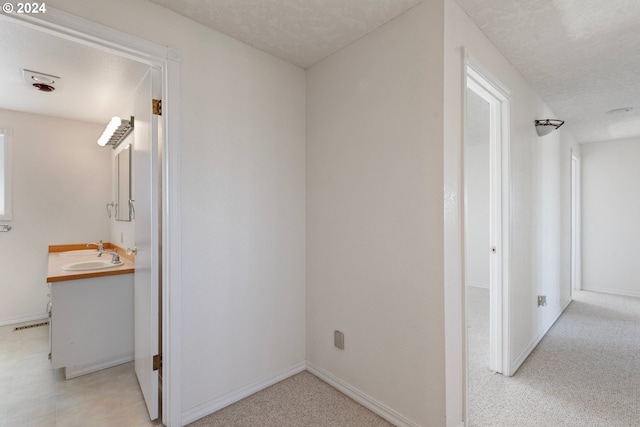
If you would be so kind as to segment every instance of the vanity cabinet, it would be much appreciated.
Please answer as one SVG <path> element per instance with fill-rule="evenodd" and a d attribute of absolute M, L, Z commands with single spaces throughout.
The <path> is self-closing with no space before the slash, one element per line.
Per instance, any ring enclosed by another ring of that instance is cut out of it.
<path fill-rule="evenodd" d="M 66 368 L 65 374 L 67 379 L 131 361 L 134 357 L 133 314 L 134 309 L 133 292 L 134 274 L 126 274 L 55 282 L 51 284 L 51 300 L 52 304 L 51 323 L 51 360 L 53 368 Z"/>
<path fill-rule="evenodd" d="M 82 264 L 100 259 L 96 257 L 97 252 L 87 253 L 86 244 L 56 245 L 49 246 L 47 283 L 49 287 L 50 301 L 50 357 L 53 368 L 65 368 L 65 374 L 67 379 L 134 360 L 134 257 L 125 254 L 125 250 L 110 243 L 105 243 L 104 248 L 122 254 L 120 258 L 121 264 L 107 268 L 74 270 L 69 268 L 71 264 Z"/>

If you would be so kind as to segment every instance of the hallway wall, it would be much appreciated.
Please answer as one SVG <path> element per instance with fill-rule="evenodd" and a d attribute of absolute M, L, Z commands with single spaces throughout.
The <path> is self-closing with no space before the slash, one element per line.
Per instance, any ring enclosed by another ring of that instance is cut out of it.
<path fill-rule="evenodd" d="M 409 425 L 440 426 L 445 425 L 444 396 L 443 238 L 442 125 L 443 79 L 442 44 L 443 6 L 440 0 L 421 4 L 310 68 L 307 77 L 307 358 L 311 365 L 322 369 L 400 415 Z M 345 333 L 345 351 L 333 347 L 333 333 L 336 329 Z"/>
<path fill-rule="evenodd" d="M 640 193 L 637 186 L 640 181 L 640 138 L 626 139 L 585 144 L 581 145 L 582 163 L 582 249 L 583 253 L 582 266 L 582 289 L 640 297 L 640 229 L 638 225 L 640 208 Z"/>

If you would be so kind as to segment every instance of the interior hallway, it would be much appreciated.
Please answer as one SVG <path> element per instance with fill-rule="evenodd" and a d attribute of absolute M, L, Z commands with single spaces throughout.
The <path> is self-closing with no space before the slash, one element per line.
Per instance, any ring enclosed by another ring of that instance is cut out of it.
<path fill-rule="evenodd" d="M 488 289 L 468 288 L 469 320 L 469 382 L 470 386 L 469 409 L 470 426 L 600 426 L 605 427 L 640 426 L 640 298 L 627 297 L 582 291 L 573 291 L 573 301 L 514 376 L 509 378 L 488 371 L 488 324 L 489 306 Z"/>

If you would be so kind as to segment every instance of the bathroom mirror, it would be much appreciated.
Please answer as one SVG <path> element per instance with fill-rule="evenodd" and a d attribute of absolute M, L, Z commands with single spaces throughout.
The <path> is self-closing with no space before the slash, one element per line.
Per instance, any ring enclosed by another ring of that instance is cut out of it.
<path fill-rule="evenodd" d="M 117 192 L 116 197 L 117 202 L 116 217 L 116 221 L 131 221 L 131 216 L 129 200 L 131 199 L 131 151 L 128 146 L 116 155 L 116 174 L 117 178 L 116 189 Z"/>

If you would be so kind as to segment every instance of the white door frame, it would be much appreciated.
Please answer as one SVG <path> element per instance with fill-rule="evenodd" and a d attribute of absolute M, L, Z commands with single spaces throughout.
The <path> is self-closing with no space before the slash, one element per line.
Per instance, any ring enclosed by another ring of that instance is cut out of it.
<path fill-rule="evenodd" d="M 580 158 L 572 148 L 571 153 L 571 290 L 582 290 L 581 273 L 581 162 Z"/>
<path fill-rule="evenodd" d="M 46 14 L 31 15 L 23 14 L 0 15 L 0 20 L 7 19 L 20 21 L 36 29 L 85 45 L 105 50 L 124 57 L 158 67 L 162 73 L 164 147 L 162 170 L 162 222 L 162 312 L 163 370 L 162 393 L 163 423 L 170 427 L 181 426 L 181 383 L 180 378 L 181 356 L 180 330 L 181 320 L 181 298 L 179 284 L 181 266 L 180 261 L 180 242 L 179 217 L 180 181 L 179 167 L 180 121 L 179 109 L 180 91 L 180 51 L 159 45 L 47 6 Z"/>
<path fill-rule="evenodd" d="M 510 103 L 511 92 L 477 61 L 471 56 L 465 53 L 465 81 L 463 91 L 465 99 L 463 104 L 466 110 L 466 88 L 471 89 L 490 104 L 490 247 L 486 249 L 490 252 L 490 369 L 506 376 L 512 375 L 510 363 L 509 323 L 509 267 L 510 193 L 509 151 Z M 465 358 L 468 367 L 468 357 L 465 353 Z"/>

